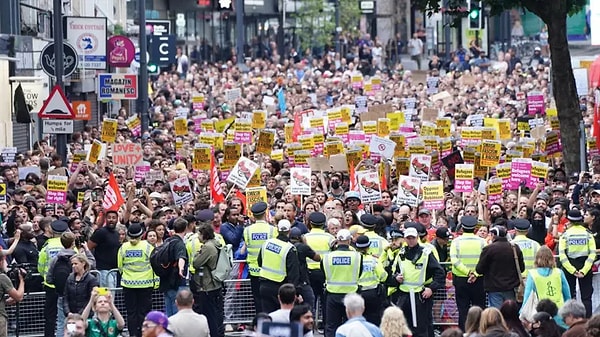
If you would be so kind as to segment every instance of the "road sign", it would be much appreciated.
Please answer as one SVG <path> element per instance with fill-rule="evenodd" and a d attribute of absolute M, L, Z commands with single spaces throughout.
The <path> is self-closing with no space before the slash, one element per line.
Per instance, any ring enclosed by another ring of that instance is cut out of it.
<path fill-rule="evenodd" d="M 52 120 L 44 119 L 42 124 L 43 128 L 43 133 L 52 134 L 69 134 L 73 133 L 73 129 L 74 121 L 72 120 Z"/>
<path fill-rule="evenodd" d="M 167 66 L 176 63 L 176 39 L 175 35 L 167 35 L 165 36 L 153 36 L 149 38 L 148 49 L 150 53 L 150 61 L 160 66 Z"/>
<path fill-rule="evenodd" d="M 40 54 L 40 64 L 43 70 L 48 76 L 52 77 L 56 77 L 55 64 L 55 43 L 53 42 L 45 46 L 42 50 Z M 78 56 L 76 51 L 74 47 L 68 43 L 63 43 L 64 65 L 64 71 L 63 75 L 66 77 L 70 76 L 77 68 L 78 64 Z"/>
<path fill-rule="evenodd" d="M 48 98 L 44 103 L 38 114 L 39 118 L 56 119 L 75 119 L 75 113 L 72 108 L 70 103 L 68 102 L 64 93 L 61 87 L 55 84 Z"/>

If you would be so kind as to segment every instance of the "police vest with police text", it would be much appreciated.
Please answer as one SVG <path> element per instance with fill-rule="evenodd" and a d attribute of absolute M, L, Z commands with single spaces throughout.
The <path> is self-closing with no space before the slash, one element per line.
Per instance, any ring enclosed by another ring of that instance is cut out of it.
<path fill-rule="evenodd" d="M 259 276 L 262 278 L 276 282 L 282 282 L 285 280 L 287 273 L 286 261 L 288 252 L 294 247 L 291 243 L 274 238 L 266 241 L 263 245 L 261 250 L 262 258 L 262 265 L 260 269 Z"/>
<path fill-rule="evenodd" d="M 128 288 L 149 288 L 155 286 L 155 279 L 153 269 L 149 268 L 150 264 L 150 256 L 154 247 L 146 241 L 139 241 L 136 245 L 132 245 L 131 242 L 125 242 L 120 248 L 118 254 L 118 268 L 122 274 L 121 281 L 121 286 Z"/>
<path fill-rule="evenodd" d="M 361 255 L 355 251 L 334 251 L 326 255 L 322 262 L 326 280 L 326 289 L 329 293 L 342 294 L 346 294 L 356 292 L 358 289 L 358 281 L 360 274 L 360 267 Z"/>
<path fill-rule="evenodd" d="M 249 269 L 248 269 L 251 276 L 259 276 L 260 270 L 258 263 L 258 255 L 263 244 L 268 240 L 274 237 L 276 228 L 264 221 L 257 221 L 256 223 L 244 229 L 243 237 L 247 247 L 247 261 Z"/>

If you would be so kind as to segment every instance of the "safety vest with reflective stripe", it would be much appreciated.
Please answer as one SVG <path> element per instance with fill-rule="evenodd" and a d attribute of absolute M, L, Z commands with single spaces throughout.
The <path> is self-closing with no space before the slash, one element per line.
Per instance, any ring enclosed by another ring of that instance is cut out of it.
<path fill-rule="evenodd" d="M 574 225 L 565 231 L 561 236 L 559 240 L 559 259 L 563 268 L 564 268 L 567 273 L 573 274 L 577 271 L 570 261 L 571 260 L 587 257 L 583 266 L 580 270 L 582 273 L 587 274 L 591 268 L 596 256 L 596 248 L 595 241 L 591 233 L 589 233 L 582 225 Z"/>
<path fill-rule="evenodd" d="M 453 240 L 450 247 L 450 257 L 452 265 L 452 272 L 455 276 L 462 277 L 469 277 L 469 271 L 474 272 L 481 253 L 486 244 L 485 240 L 483 238 L 479 237 L 472 233 L 464 233 L 464 234 Z"/>
<path fill-rule="evenodd" d="M 400 248 L 393 250 L 389 247 L 385 250 L 383 254 L 379 259 L 379 263 L 384 267 L 384 271 L 389 265 L 391 272 L 392 275 L 396 273 L 397 266 L 394 262 L 397 256 L 400 251 Z M 387 286 L 387 293 L 389 297 L 399 289 L 393 286 Z"/>
<path fill-rule="evenodd" d="M 408 259 L 398 259 L 399 268 L 404 279 L 398 289 L 403 292 L 411 292 L 409 291 L 419 292 L 423 290 L 425 286 L 426 269 L 431 253 L 430 249 L 423 246 L 421 255 L 415 263 Z"/>
<path fill-rule="evenodd" d="M 264 221 L 257 221 L 256 223 L 244 229 L 244 241 L 247 246 L 247 261 L 250 275 L 255 276 L 259 276 L 260 268 L 257 261 L 260 250 L 264 243 L 275 236 L 275 228 L 266 222 Z"/>
<path fill-rule="evenodd" d="M 186 238 L 186 249 L 188 256 L 188 261 L 193 261 L 193 258 L 198 251 L 199 251 L 203 244 L 199 238 L 198 233 L 194 233 L 194 234 Z M 222 248 L 226 245 L 223 236 L 218 233 L 214 233 L 215 237 L 221 244 Z M 192 276 L 195 272 L 195 268 L 193 267 L 193 263 L 189 263 L 189 271 Z"/>
<path fill-rule="evenodd" d="M 306 242 L 306 244 L 322 257 L 330 251 L 330 245 L 335 239 L 332 234 L 326 233 L 322 228 L 313 228 L 310 232 L 304 235 Z M 308 269 L 314 270 L 320 268 L 320 263 L 313 260 L 307 257 L 306 259 L 307 263 Z"/>
<path fill-rule="evenodd" d="M 535 257 L 540 247 L 539 243 L 526 237 L 525 235 L 518 235 L 511 241 L 517 245 L 518 245 L 523 254 L 525 268 L 522 272 L 522 276 L 526 277 L 529 270 L 535 268 L 534 264 L 535 262 Z"/>
<path fill-rule="evenodd" d="M 384 250 L 386 249 L 388 245 L 388 241 L 384 238 L 378 235 L 373 231 L 367 231 L 364 235 L 368 237 L 370 241 L 370 245 L 368 250 L 368 254 L 378 257 L 382 255 Z"/>
<path fill-rule="evenodd" d="M 39 254 L 38 259 L 38 271 L 44 279 L 44 285 L 45 285 L 51 288 L 55 288 L 55 286 L 46 282 L 46 277 L 49 267 L 50 263 L 58 254 L 63 248 L 59 238 L 51 238 L 46 241 Z M 77 248 L 73 250 L 77 252 Z"/>
<path fill-rule="evenodd" d="M 155 276 L 152 268 L 149 268 L 150 264 L 150 256 L 154 248 L 151 244 L 146 241 L 140 241 L 134 246 L 129 242 L 125 242 L 119 249 L 117 261 L 118 268 L 122 275 L 121 280 L 121 286 L 128 288 L 152 288 L 155 284 Z"/>
<path fill-rule="evenodd" d="M 261 250 L 262 266 L 258 275 L 262 278 L 276 282 L 283 282 L 287 274 L 286 260 L 289 250 L 294 246 L 290 243 L 274 238 L 266 241 L 263 245 Z"/>
<path fill-rule="evenodd" d="M 326 280 L 326 289 L 329 293 L 342 294 L 346 294 L 356 292 L 358 289 L 358 280 L 360 276 L 360 267 L 361 255 L 355 251 L 334 251 L 327 254 L 322 262 Z"/>
<path fill-rule="evenodd" d="M 387 276 L 387 273 L 381 264 L 378 259 L 371 255 L 366 254 L 362 256 L 362 271 L 359 278 L 358 283 L 359 286 L 362 291 L 374 289 L 381 283 L 384 282 Z"/>
<path fill-rule="evenodd" d="M 535 286 L 536 293 L 539 300 L 545 299 L 549 299 L 553 302 L 560 308 L 564 304 L 564 300 L 562 292 L 562 283 L 561 270 L 557 268 L 553 268 L 548 276 L 544 276 L 539 273 L 539 269 L 538 268 L 530 270 L 530 274 L 533 279 Z"/>

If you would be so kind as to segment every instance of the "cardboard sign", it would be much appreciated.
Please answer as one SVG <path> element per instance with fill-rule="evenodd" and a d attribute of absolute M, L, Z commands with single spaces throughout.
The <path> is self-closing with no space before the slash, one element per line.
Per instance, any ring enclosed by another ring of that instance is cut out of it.
<path fill-rule="evenodd" d="M 444 190 L 443 181 L 439 180 L 434 181 L 422 181 L 421 185 L 423 204 L 424 208 L 431 210 L 437 210 L 444 209 L 445 206 L 444 201 Z"/>
<path fill-rule="evenodd" d="M 67 200 L 68 177 L 64 176 L 50 175 L 48 178 L 47 187 L 46 202 L 50 204 L 65 204 Z"/>
<path fill-rule="evenodd" d="M 118 167 L 126 167 L 135 166 L 142 161 L 143 157 L 142 153 L 142 146 L 138 143 L 116 143 L 112 145 L 113 150 L 112 155 L 112 160 L 114 165 Z"/>
<path fill-rule="evenodd" d="M 378 172 L 360 171 L 356 173 L 361 199 L 363 203 L 375 202 L 381 200 L 381 192 L 380 181 Z"/>
<path fill-rule="evenodd" d="M 435 122 L 438 117 L 438 110 L 433 108 L 423 108 L 421 112 L 421 121 L 425 122 L 426 121 L 431 122 Z"/>
<path fill-rule="evenodd" d="M 297 168 L 291 168 L 290 171 L 291 180 L 290 181 L 290 187 L 292 195 L 311 195 L 311 189 L 310 185 L 311 177 L 311 168 L 301 168 L 295 167 Z"/>
<path fill-rule="evenodd" d="M 247 187 L 248 183 L 256 171 L 260 166 L 246 157 L 240 157 L 236 164 L 231 171 L 228 177 L 227 176 L 227 181 L 232 183 L 239 187 L 239 188 L 244 189 Z"/>
<path fill-rule="evenodd" d="M 107 143 L 114 143 L 116 140 L 117 131 L 118 127 L 118 121 L 115 119 L 105 119 L 102 124 L 101 137 L 101 141 Z"/>
<path fill-rule="evenodd" d="M 180 207 L 194 199 L 192 191 L 187 176 L 182 176 L 173 181 L 169 182 L 171 189 L 173 200 L 176 206 Z"/>
<path fill-rule="evenodd" d="M 405 203 L 413 207 L 417 207 L 419 202 L 420 187 L 421 181 L 420 179 L 404 175 L 400 175 L 399 180 L 398 178 L 399 183 L 397 199 L 397 204 L 401 204 Z"/>

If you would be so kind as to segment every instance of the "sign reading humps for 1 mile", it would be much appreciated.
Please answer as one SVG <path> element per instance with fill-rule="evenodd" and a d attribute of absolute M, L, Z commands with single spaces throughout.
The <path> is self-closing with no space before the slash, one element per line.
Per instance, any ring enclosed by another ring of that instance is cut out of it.
<path fill-rule="evenodd" d="M 50 204 L 65 204 L 67 200 L 67 193 L 68 177 L 64 176 L 50 175 L 52 176 L 48 176 L 46 202 Z"/>
<path fill-rule="evenodd" d="M 140 144 L 134 143 L 116 143 L 112 145 L 113 147 L 113 153 L 112 151 L 113 162 L 115 166 L 135 166 L 143 160 L 142 152 L 142 148 Z"/>

